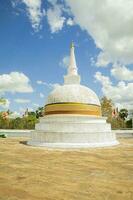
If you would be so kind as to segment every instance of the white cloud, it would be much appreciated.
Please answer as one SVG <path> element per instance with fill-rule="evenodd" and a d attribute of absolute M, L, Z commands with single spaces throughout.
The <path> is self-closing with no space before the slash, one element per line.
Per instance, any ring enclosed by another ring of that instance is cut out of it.
<path fill-rule="evenodd" d="M 59 86 L 59 84 L 58 83 L 54 83 L 53 85 L 53 83 L 49 83 L 39 80 L 38 79 L 37 84 L 46 86 L 47 87 L 51 89 L 53 89 Z"/>
<path fill-rule="evenodd" d="M 56 5 L 57 1 L 58 0 L 48 0 L 48 2 L 54 6 Z"/>
<path fill-rule="evenodd" d="M 72 0 L 66 0 L 67 5 L 70 6 L 71 12 L 74 17 L 74 21 L 80 26 L 82 30 L 85 30 L 91 35 L 95 42 L 96 46 L 102 50 L 98 58 L 97 65 L 104 65 L 110 62 L 114 63 L 114 62 L 118 61 L 124 64 L 128 64 L 133 62 L 133 11 L 132 13 L 133 7 L 133 0 L 103 0 L 102 2 L 97 0 L 84 0 L 84 2 L 81 0 L 76 0 L 76 2 Z"/>
<path fill-rule="evenodd" d="M 14 9 L 17 5 L 17 1 L 15 0 L 11 0 L 11 4 Z"/>
<path fill-rule="evenodd" d="M 111 79 L 110 81 L 109 77 L 102 75 L 101 72 L 96 72 L 95 77 L 96 80 L 100 82 L 102 86 L 102 90 L 103 94 L 104 95 L 113 100 L 113 101 L 117 106 L 122 107 L 126 107 L 127 109 L 131 109 L 133 105 L 133 83 L 126 83 L 123 81 L 118 82 L 118 84 L 116 86 L 112 84 Z"/>
<path fill-rule="evenodd" d="M 110 58 L 108 54 L 104 52 L 105 53 L 101 52 L 100 52 L 97 57 L 97 59 L 96 63 L 95 63 L 97 67 L 102 67 L 100 66 L 104 67 L 107 67 L 110 62 L 111 59 Z"/>
<path fill-rule="evenodd" d="M 33 112 L 35 110 L 31 107 L 28 107 L 28 112 Z"/>
<path fill-rule="evenodd" d="M 65 55 L 60 62 L 59 65 L 64 67 L 68 67 L 69 65 L 69 56 L 67 55 Z"/>
<path fill-rule="evenodd" d="M 96 80 L 100 82 L 100 83 L 106 87 L 110 86 L 112 84 L 109 78 L 109 77 L 102 75 L 101 72 L 96 72 L 95 77 Z"/>
<path fill-rule="evenodd" d="M 23 104 L 30 103 L 32 101 L 28 99 L 15 99 L 14 101 L 17 103 Z"/>
<path fill-rule="evenodd" d="M 74 24 L 74 22 L 72 18 L 68 18 L 66 24 L 70 26 L 73 26 Z"/>
<path fill-rule="evenodd" d="M 20 111 L 21 115 L 26 114 L 24 113 L 28 111 L 29 112 L 34 111 L 33 108 L 29 107 L 28 108 L 26 107 L 19 107 L 19 113 Z"/>
<path fill-rule="evenodd" d="M 44 98 L 44 94 L 42 93 L 38 94 L 40 95 L 40 98 Z"/>
<path fill-rule="evenodd" d="M 38 80 L 37 83 L 39 85 L 44 85 L 48 87 L 52 87 L 50 86 L 52 85 L 44 81 L 40 80 Z"/>
<path fill-rule="evenodd" d="M 111 73 L 115 78 L 119 80 L 132 81 L 133 79 L 133 70 L 128 69 L 126 66 L 118 64 L 114 64 L 112 70 L 111 68 Z"/>
<path fill-rule="evenodd" d="M 22 1 L 26 6 L 27 10 L 27 14 L 29 18 L 31 23 L 34 30 L 37 31 L 41 28 L 41 21 L 42 19 L 45 14 L 45 12 L 44 8 L 42 12 L 41 9 L 41 2 L 43 1 L 39 0 L 22 0 Z"/>
<path fill-rule="evenodd" d="M 39 104 L 35 103 L 31 104 L 35 107 L 39 107 Z"/>
<path fill-rule="evenodd" d="M 41 85 L 45 83 L 44 82 L 40 80 L 39 81 L 38 79 L 37 84 Z"/>
<path fill-rule="evenodd" d="M 56 4 L 52 7 L 54 8 L 49 8 L 47 11 L 47 19 L 52 33 L 55 33 L 61 30 L 62 30 L 65 20 L 65 17 L 62 16 L 62 6 L 57 4 Z"/>
<path fill-rule="evenodd" d="M 10 92 L 15 93 L 15 92 L 24 93 L 28 93 L 33 92 L 32 86 L 30 85 L 30 81 L 28 77 L 25 74 L 17 72 L 12 72 L 9 74 L 4 74 L 0 75 L 0 93 Z"/>
<path fill-rule="evenodd" d="M 95 59 L 96 58 L 91 56 L 90 59 L 91 66 L 94 66 L 96 64 Z"/>
<path fill-rule="evenodd" d="M 23 114 L 26 112 L 27 108 L 19 107 L 19 111 L 22 115 Z"/>

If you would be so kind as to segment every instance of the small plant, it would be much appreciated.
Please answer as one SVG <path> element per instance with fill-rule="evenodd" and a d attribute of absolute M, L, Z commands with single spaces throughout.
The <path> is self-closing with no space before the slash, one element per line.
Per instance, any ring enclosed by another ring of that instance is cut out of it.
<path fill-rule="evenodd" d="M 6 135 L 4 133 L 0 133 L 0 138 L 6 138 Z"/>

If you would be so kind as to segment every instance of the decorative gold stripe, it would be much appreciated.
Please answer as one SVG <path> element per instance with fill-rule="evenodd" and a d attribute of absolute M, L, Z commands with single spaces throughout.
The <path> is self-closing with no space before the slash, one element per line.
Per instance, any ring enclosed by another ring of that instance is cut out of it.
<path fill-rule="evenodd" d="M 75 114 L 88 115 L 92 115 L 101 116 L 101 112 L 96 111 L 98 112 L 90 111 L 52 111 L 50 112 L 45 112 L 45 115 L 56 114 Z"/>
<path fill-rule="evenodd" d="M 46 105 L 45 108 L 45 115 L 54 114 L 77 114 L 94 115 L 99 115 L 100 117 L 101 113 L 101 109 L 100 106 L 96 105 L 87 104 L 77 103 L 66 103 L 68 104 L 64 103 L 65 104 L 61 103 L 57 103 L 59 104 L 54 104 Z"/>
<path fill-rule="evenodd" d="M 50 106 L 48 105 L 52 106 L 59 105 L 64 105 L 62 104 L 66 105 L 68 104 L 71 105 L 91 105 L 100 107 L 100 105 L 92 104 L 83 103 L 73 102 L 58 102 L 60 103 L 56 102 L 58 103 L 52 103 L 44 105 L 46 106 Z"/>

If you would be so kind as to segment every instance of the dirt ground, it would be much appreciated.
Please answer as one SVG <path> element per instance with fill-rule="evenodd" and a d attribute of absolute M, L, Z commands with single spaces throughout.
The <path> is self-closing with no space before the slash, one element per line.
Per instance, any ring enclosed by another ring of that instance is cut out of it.
<path fill-rule="evenodd" d="M 22 143 L 26 138 L 7 138 L 5 139 L 0 139 L 0 200 L 133 200 L 133 139 L 124 139 L 120 140 L 121 144 L 116 147 L 79 150 L 49 150 L 47 149 L 28 146 Z"/>

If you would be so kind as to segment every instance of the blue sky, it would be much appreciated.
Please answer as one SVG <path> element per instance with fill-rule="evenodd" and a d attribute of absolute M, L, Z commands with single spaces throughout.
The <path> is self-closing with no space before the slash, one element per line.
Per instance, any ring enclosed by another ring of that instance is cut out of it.
<path fill-rule="evenodd" d="M 104 9 L 102 3 L 98 5 L 95 0 L 89 2 L 86 0 L 83 5 L 81 0 L 74 1 L 70 0 L 63 1 L 49 0 L 23 0 L 19 1 L 15 0 L 0 0 L 0 86 L 0 96 L 5 97 L 11 104 L 5 107 L 1 106 L 0 109 L 7 109 L 8 106 L 12 111 L 22 112 L 28 107 L 35 110 L 37 106 L 43 106 L 48 94 L 52 89 L 52 84 L 58 83 L 63 84 L 63 76 L 66 72 L 66 63 L 64 58 L 68 59 L 71 41 L 75 42 L 75 51 L 77 64 L 81 78 L 81 83 L 89 87 L 95 91 L 99 97 L 105 95 L 113 99 L 114 103 L 119 106 L 129 106 L 131 109 L 133 105 L 133 92 L 129 96 L 129 91 L 133 90 L 133 73 L 132 69 L 133 57 L 133 36 L 131 36 L 132 31 L 129 24 L 133 22 L 133 14 L 130 15 L 130 10 L 133 5 L 130 0 L 130 6 L 122 0 L 119 0 L 117 6 L 114 1 L 105 1 Z M 128 17 L 121 25 L 119 20 L 123 12 L 123 18 L 127 13 Z M 23 77 L 19 78 L 21 73 L 28 79 L 23 81 Z M 111 19 L 113 12 L 116 20 Z M 123 30 L 124 22 L 127 26 Z M 13 72 L 17 72 L 14 79 Z M 128 41 L 130 45 L 126 46 Z M 37 81 L 41 81 L 39 85 Z M 123 89 L 124 93 L 120 93 Z"/>

